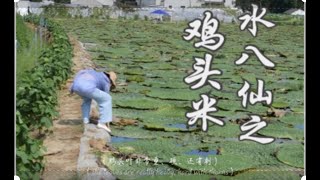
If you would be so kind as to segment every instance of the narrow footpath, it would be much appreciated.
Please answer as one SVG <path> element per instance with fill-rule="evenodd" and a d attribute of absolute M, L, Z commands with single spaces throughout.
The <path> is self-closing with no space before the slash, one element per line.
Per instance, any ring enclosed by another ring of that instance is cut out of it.
<path fill-rule="evenodd" d="M 68 179 L 74 179 L 77 173 L 77 165 L 79 153 L 80 141 L 84 131 L 84 127 L 81 118 L 81 105 L 82 101 L 80 97 L 76 95 L 70 95 L 69 88 L 76 72 L 85 68 L 94 68 L 94 64 L 91 60 L 90 56 L 84 49 L 80 42 L 73 37 L 69 36 L 70 41 L 73 47 L 73 54 L 74 56 L 72 60 L 74 64 L 72 69 L 73 73 L 58 93 L 58 97 L 59 107 L 58 105 L 59 115 L 58 119 L 53 121 L 53 133 L 47 136 L 44 141 L 44 145 L 47 149 L 45 156 L 46 165 L 42 177 L 45 180 Z"/>

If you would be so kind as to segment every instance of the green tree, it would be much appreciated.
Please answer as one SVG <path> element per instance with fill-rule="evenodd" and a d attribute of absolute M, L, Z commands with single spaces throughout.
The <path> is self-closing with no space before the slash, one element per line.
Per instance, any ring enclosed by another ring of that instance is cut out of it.
<path fill-rule="evenodd" d="M 303 9 L 304 5 L 302 1 L 300 0 L 237 0 L 236 2 L 236 6 L 240 7 L 243 11 L 247 10 L 251 11 L 252 9 L 252 8 L 251 4 L 255 4 L 259 6 L 261 8 L 263 7 L 268 9 L 270 12 L 275 13 L 281 13 L 289 9 L 294 8 L 298 8 Z"/>
<path fill-rule="evenodd" d="M 250 10 L 251 10 L 252 6 L 251 8 L 251 4 L 261 5 L 260 4 L 260 0 L 236 0 L 236 6 L 240 7 L 243 11 Z"/>
<path fill-rule="evenodd" d="M 16 35 L 19 46 L 18 47 L 18 51 L 22 50 L 21 49 L 29 47 L 30 41 L 28 37 L 29 37 L 31 33 L 25 24 L 21 15 L 17 14 L 16 17 Z"/>
<path fill-rule="evenodd" d="M 71 2 L 71 0 L 54 0 L 55 3 L 57 3 L 70 4 Z"/>
<path fill-rule="evenodd" d="M 116 0 L 115 5 L 119 8 L 123 10 L 125 12 L 130 12 L 134 11 L 133 8 L 136 7 L 137 7 L 137 2 L 134 0 Z"/>

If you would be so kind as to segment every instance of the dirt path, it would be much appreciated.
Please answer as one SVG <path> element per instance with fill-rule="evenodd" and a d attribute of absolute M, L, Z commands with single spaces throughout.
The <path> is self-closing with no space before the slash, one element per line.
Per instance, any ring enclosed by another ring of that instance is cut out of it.
<path fill-rule="evenodd" d="M 70 96 L 69 89 L 75 74 L 78 71 L 85 68 L 94 67 L 89 54 L 84 50 L 80 42 L 73 37 L 69 36 L 70 41 L 73 47 L 73 61 L 74 65 L 72 69 L 73 73 L 58 93 L 59 109 L 59 118 L 53 122 L 53 134 L 50 134 L 44 141 L 44 145 L 47 149 L 45 157 L 46 164 L 42 179 L 48 180 L 65 179 L 72 179 L 76 174 L 79 151 L 80 139 L 83 133 L 83 124 L 81 118 L 81 111 L 80 106 L 82 102 L 80 97 L 74 94 Z"/>

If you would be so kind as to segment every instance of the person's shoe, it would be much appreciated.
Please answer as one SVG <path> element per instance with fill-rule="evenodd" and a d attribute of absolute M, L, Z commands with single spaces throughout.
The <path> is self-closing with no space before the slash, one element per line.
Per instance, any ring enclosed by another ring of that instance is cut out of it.
<path fill-rule="evenodd" d="M 104 124 L 99 123 L 98 122 L 97 127 L 105 130 L 109 133 L 111 133 L 111 129 L 110 129 Z"/>
<path fill-rule="evenodd" d="M 89 119 L 88 118 L 84 118 L 83 120 L 84 124 L 89 124 Z"/>

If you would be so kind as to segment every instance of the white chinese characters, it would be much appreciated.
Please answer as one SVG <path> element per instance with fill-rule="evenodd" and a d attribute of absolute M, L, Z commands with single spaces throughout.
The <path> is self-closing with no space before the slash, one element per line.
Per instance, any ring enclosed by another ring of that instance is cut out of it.
<path fill-rule="evenodd" d="M 259 60 L 262 64 L 263 65 L 267 67 L 275 67 L 275 65 L 272 61 L 268 59 L 262 54 L 258 48 L 250 45 L 245 47 L 245 50 L 250 50 L 256 54 Z M 247 53 L 242 53 L 242 56 L 237 60 L 235 62 L 236 65 L 241 65 L 243 64 L 248 60 L 249 56 Z"/>
<path fill-rule="evenodd" d="M 191 89 L 197 89 L 201 87 L 208 81 L 211 85 L 213 87 L 216 89 L 221 90 L 221 86 L 219 82 L 212 80 L 207 80 L 209 76 L 214 75 L 220 75 L 223 73 L 219 70 L 210 70 L 210 69 L 212 62 L 212 55 L 210 54 L 205 54 L 205 59 L 198 58 L 194 58 L 196 62 L 194 63 L 193 68 L 195 71 L 195 72 L 191 74 L 184 79 L 187 84 L 190 84 L 195 82 L 198 81 L 197 83 L 192 86 L 191 85 Z"/>
<path fill-rule="evenodd" d="M 252 27 L 248 29 L 253 36 L 255 37 L 257 34 L 258 29 L 257 28 L 257 22 L 258 22 L 264 25 L 269 28 L 275 26 L 275 24 L 274 23 L 261 19 L 265 16 L 266 12 L 266 9 L 264 8 L 262 8 L 262 12 L 257 17 L 258 7 L 259 6 L 252 4 L 253 10 L 252 15 L 246 14 L 242 16 L 239 17 L 239 20 L 244 22 L 242 22 L 241 26 L 240 24 L 240 28 L 242 31 L 246 29 L 250 22 Z"/>
<path fill-rule="evenodd" d="M 219 49 L 224 43 L 224 35 L 217 33 L 219 23 L 217 19 L 213 18 L 212 12 L 208 11 L 204 11 L 205 18 L 202 20 L 197 19 L 189 23 L 189 28 L 185 29 L 185 32 L 189 35 L 183 36 L 184 40 L 189 41 L 195 38 L 200 38 L 201 41 L 195 43 L 194 45 L 196 48 L 203 47 L 212 51 Z M 193 70 L 196 71 L 184 78 L 184 83 L 191 85 L 192 90 L 198 89 L 208 83 L 214 88 L 221 91 L 222 87 L 219 82 L 209 78 L 210 76 L 215 75 L 220 75 L 223 73 L 218 69 L 211 69 L 212 62 L 213 58 L 211 54 L 206 53 L 204 59 L 200 58 L 194 58 L 195 62 L 193 65 Z M 216 118 L 209 116 L 209 112 L 215 112 L 218 110 L 213 106 L 216 104 L 216 100 L 213 98 L 211 98 L 204 94 L 201 94 L 202 99 L 197 102 L 192 102 L 192 106 L 195 111 L 186 113 L 186 117 L 188 118 L 188 125 L 192 126 L 201 120 L 202 128 L 203 132 L 208 130 L 208 120 L 223 127 L 224 122 Z"/>
<path fill-rule="evenodd" d="M 237 93 L 237 97 L 242 97 L 242 106 L 247 109 L 248 99 L 251 105 L 253 105 L 259 102 L 264 102 L 268 105 L 271 105 L 273 96 L 271 91 L 264 91 L 264 80 L 257 79 L 258 84 L 257 92 L 249 92 L 250 88 L 250 84 L 244 79 L 244 84 L 241 88 Z M 263 137 L 251 136 L 255 133 L 261 129 L 267 126 L 267 124 L 265 121 L 261 121 L 260 117 L 256 115 L 250 115 L 252 119 L 241 126 L 240 129 L 242 131 L 250 131 L 247 133 L 239 136 L 239 140 L 251 140 L 263 144 L 267 144 L 273 142 L 275 138 L 267 137 Z M 248 29 L 253 36 L 256 37 L 258 29 L 256 23 L 259 22 L 269 28 L 275 26 L 275 24 L 262 19 L 266 12 L 266 8 L 262 8 L 261 15 L 257 16 L 258 7 L 252 4 L 253 10 L 252 16 L 245 14 L 238 19 L 244 22 L 240 25 L 240 29 L 242 30 L 246 29 L 250 22 L 252 22 L 252 26 Z M 270 68 L 274 68 L 275 64 L 270 60 L 263 55 L 258 48 L 252 45 L 249 45 L 244 48 L 248 51 L 252 51 L 256 55 L 263 66 Z M 244 64 L 248 60 L 249 56 L 247 53 L 242 53 L 242 55 L 239 59 L 234 62 L 237 66 Z"/>
<path fill-rule="evenodd" d="M 202 129 L 203 131 L 207 131 L 208 129 L 208 121 L 210 121 L 221 126 L 225 125 L 224 124 L 224 121 L 218 119 L 210 116 L 207 114 L 210 112 L 214 112 L 218 110 L 214 107 L 213 106 L 216 102 L 217 101 L 213 98 L 210 98 L 206 95 L 201 95 L 202 98 L 203 99 L 197 102 L 192 102 L 193 108 L 197 111 L 187 113 L 186 116 L 189 118 L 188 125 L 192 126 L 192 125 L 196 124 L 199 119 L 201 119 Z M 202 104 L 202 109 L 201 107 Z"/>
<path fill-rule="evenodd" d="M 217 32 L 219 25 L 218 19 L 213 18 L 212 12 L 208 11 L 204 11 L 205 16 L 203 20 L 197 19 L 189 23 L 189 27 L 184 30 L 187 34 L 182 38 L 187 41 L 190 41 L 197 37 L 200 41 L 195 40 L 194 47 L 198 48 L 202 47 L 212 51 L 218 50 L 223 44 L 225 39 L 223 35 Z M 189 85 L 192 90 L 196 90 L 208 84 L 213 88 L 220 91 L 222 90 L 222 85 L 216 80 L 212 79 L 212 76 L 218 75 L 222 75 L 222 71 L 218 69 L 211 69 L 211 65 L 213 64 L 213 56 L 206 52 L 204 58 L 194 57 L 193 72 L 184 78 L 184 82 Z M 218 101 L 214 98 L 210 97 L 206 94 L 201 94 L 201 99 L 197 101 L 193 101 L 192 104 L 193 111 L 185 113 L 188 120 L 187 124 L 191 126 L 195 125 L 199 122 L 201 122 L 201 130 L 206 132 L 208 129 L 208 124 L 211 123 L 221 126 L 225 125 L 225 121 L 209 115 L 219 110 L 215 106 Z M 243 108 L 247 108 L 248 101 L 252 106 L 259 102 L 271 105 L 273 97 L 272 92 L 264 89 L 264 81 L 260 79 L 257 79 L 257 88 L 256 92 L 252 92 L 250 83 L 245 80 L 243 86 L 237 92 L 237 96 L 242 98 L 241 104 Z M 239 140 L 251 140 L 263 144 L 274 142 L 274 138 L 270 137 L 264 137 L 255 135 L 259 130 L 267 126 L 266 122 L 261 120 L 260 116 L 256 115 L 250 115 L 251 120 L 240 126 L 240 130 L 246 133 L 239 135 Z M 257 23 L 260 23 L 269 28 L 275 26 L 275 24 L 262 19 L 267 11 L 263 8 L 261 13 L 257 16 L 258 10 L 257 5 L 253 5 L 253 11 L 251 15 L 247 14 L 244 15 L 239 18 L 242 22 L 239 29 L 243 30 L 247 28 L 254 37 L 257 35 Z M 252 45 L 248 45 L 244 48 L 247 52 L 243 52 L 240 58 L 235 61 L 235 65 L 240 66 L 247 62 L 249 58 L 249 54 L 255 54 L 260 62 L 264 67 L 271 68 L 275 68 L 275 63 L 263 55 L 259 49 Z M 194 160 L 190 158 L 187 164 L 201 164 L 202 159 Z"/>
<path fill-rule="evenodd" d="M 202 40 L 200 42 L 196 42 L 194 45 L 196 48 L 203 47 L 208 49 L 214 51 L 218 49 L 223 45 L 224 41 L 224 36 L 221 34 L 215 32 L 218 30 L 219 23 L 217 19 L 213 18 L 212 17 L 212 12 L 208 11 L 205 11 L 205 17 L 203 21 L 202 21 L 198 19 L 191 22 L 189 24 L 190 29 L 185 29 L 185 32 L 190 34 L 186 36 L 183 36 L 184 39 L 188 41 L 192 40 L 195 37 L 199 38 Z"/>
<path fill-rule="evenodd" d="M 260 117 L 255 115 L 251 115 L 251 120 L 245 123 L 240 127 L 241 131 L 250 131 L 245 134 L 240 135 L 239 140 L 241 141 L 246 140 L 250 140 L 261 143 L 262 144 L 267 144 L 272 142 L 276 139 L 269 137 L 265 137 L 253 136 L 254 133 L 267 126 L 267 124 L 265 121 L 261 121 L 261 119 Z"/>
<path fill-rule="evenodd" d="M 264 93 L 264 83 L 263 81 L 258 79 L 258 89 L 257 93 L 253 92 L 248 92 L 248 91 L 250 88 L 250 84 L 246 81 L 244 81 L 244 85 L 243 86 L 237 93 L 238 97 L 242 97 L 242 105 L 245 109 L 247 107 L 248 99 L 251 105 L 253 105 L 259 102 L 266 102 L 266 104 L 270 105 L 272 102 L 272 92 L 270 91 L 265 91 Z M 249 94 L 249 98 L 248 96 Z"/>

